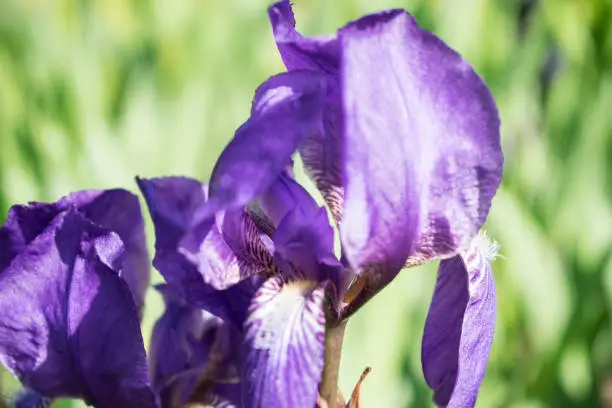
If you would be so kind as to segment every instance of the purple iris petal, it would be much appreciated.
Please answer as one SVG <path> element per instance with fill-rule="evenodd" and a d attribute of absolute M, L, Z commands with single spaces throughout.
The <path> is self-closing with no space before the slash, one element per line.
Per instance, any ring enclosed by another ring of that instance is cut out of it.
<path fill-rule="evenodd" d="M 282 172 L 275 181 L 265 193 L 261 195 L 259 199 L 261 208 L 270 221 L 277 227 L 286 216 L 295 209 L 299 208 L 302 213 L 307 214 L 317 212 L 320 208 L 310 194 L 286 172 Z"/>
<path fill-rule="evenodd" d="M 283 73 L 270 78 L 257 89 L 253 103 L 250 117 L 236 132 L 235 136 L 219 157 L 212 174 L 209 188 L 210 198 L 206 204 L 195 216 L 193 227 L 182 243 L 186 252 L 197 253 L 201 242 L 210 227 L 210 219 L 217 211 L 241 208 L 247 204 L 270 186 L 289 163 L 292 155 L 307 136 L 317 131 L 320 125 L 323 96 L 326 84 L 323 77 L 315 73 L 307 71 L 297 71 L 290 73 Z"/>
<path fill-rule="evenodd" d="M 245 386 L 243 390 L 243 401 L 246 408 L 269 407 L 314 407 L 317 400 L 318 386 L 321 378 L 324 361 L 325 336 L 325 317 L 323 309 L 323 300 L 325 289 L 325 283 L 317 285 L 313 282 L 299 281 L 284 283 L 280 277 L 274 277 L 265 282 L 256 295 L 249 308 L 249 314 L 245 327 Z"/>
<path fill-rule="evenodd" d="M 166 305 L 166 312 L 157 322 L 153 330 L 150 349 L 150 357 L 154 389 L 159 393 L 163 407 L 174 407 L 183 406 L 191 396 L 205 371 L 212 382 L 219 381 L 229 384 L 239 398 L 238 358 L 240 354 L 226 344 L 228 339 L 222 334 L 233 335 L 229 343 L 236 343 L 240 335 L 236 329 L 226 326 L 220 319 L 189 305 L 168 285 L 162 285 L 156 288 L 163 294 Z M 209 401 L 220 398 L 213 386 L 205 397 Z M 231 331 L 228 333 L 220 333 L 220 330 Z M 221 339 L 223 344 L 216 344 Z M 221 388 L 226 388 L 225 383 Z"/>
<path fill-rule="evenodd" d="M 22 207 L 11 212 L 10 222 L 0 230 L 3 236 L 15 238 L 11 243 L 26 243 L 13 253 L 12 260 L 0 273 L 0 361 L 27 386 L 48 397 L 68 396 L 81 398 L 98 407 L 156 407 L 155 398 L 149 384 L 147 364 L 138 318 L 138 311 L 129 287 L 114 267 L 119 255 L 125 248 L 118 235 L 92 223 L 73 207 L 60 212 L 44 226 L 36 216 L 32 229 L 24 225 L 25 219 L 16 216 Z M 16 231 L 13 221 L 20 220 L 22 228 Z M 28 231 L 20 237 L 17 231 Z"/>
<path fill-rule="evenodd" d="M 474 240 L 472 245 L 468 251 L 452 258 L 441 262 L 434 294 L 426 323 L 422 347 L 422 357 L 423 371 L 428 384 L 434 391 L 434 401 L 438 406 L 460 408 L 473 407 L 476 401 L 478 390 L 484 376 L 494 333 L 496 306 L 495 285 L 489 261 L 493 256 L 490 245 L 483 236 L 478 235 Z"/>
<path fill-rule="evenodd" d="M 11 210 L 3 230 L 0 234 L 0 245 L 2 249 L 0 256 L 0 269 L 7 267 L 13 257 L 41 232 L 56 215 L 70 207 L 74 207 L 93 223 L 116 233 L 124 243 L 125 253 L 117 261 L 122 263 L 116 267 L 121 270 L 121 276 L 128 284 L 133 294 L 135 302 L 140 310 L 144 303 L 144 299 L 150 280 L 149 259 L 144 230 L 144 222 L 137 197 L 126 190 L 115 189 L 111 190 L 88 190 L 73 193 L 52 204 L 44 203 L 32 203 L 27 206 L 14 206 Z"/>
<path fill-rule="evenodd" d="M 218 290 L 227 288 L 265 270 L 273 270 L 273 258 L 266 245 L 265 239 L 271 242 L 270 238 L 261 234 L 246 210 L 238 209 L 217 213 L 195 253 L 186 254 L 179 249 L 179 242 L 192 223 L 195 213 L 206 204 L 206 186 L 195 180 L 183 177 L 170 177 L 153 179 L 136 179 L 146 201 L 155 227 L 156 241 L 155 245 L 156 251 L 153 263 L 169 284 L 181 291 L 181 295 L 193 304 L 206 307 L 199 303 L 199 299 L 205 299 L 215 310 L 209 310 L 216 315 L 223 305 L 214 306 L 215 299 L 224 299 L 223 292 Z"/>
<path fill-rule="evenodd" d="M 323 126 L 320 131 L 311 133 L 298 150 L 300 154 L 307 172 L 321 192 L 332 213 L 335 220 L 339 221 L 342 217 L 343 197 L 344 193 L 343 168 L 344 149 L 342 136 L 343 126 L 340 84 L 340 55 L 339 42 L 335 36 L 305 38 L 295 30 L 295 20 L 289 1 L 282 1 L 270 7 L 269 12 L 270 19 L 279 51 L 288 71 L 303 70 L 309 70 L 325 75 L 328 84 L 324 103 L 323 118 Z"/>
<path fill-rule="evenodd" d="M 432 34 L 420 28 L 411 16 L 399 9 L 368 16 L 348 25 L 340 31 L 346 142 L 346 189 L 344 221 L 341 237 L 346 256 L 353 267 L 378 275 L 372 277 L 380 288 L 394 277 L 409 257 L 409 264 L 455 254 L 458 250 L 465 249 L 484 221 L 501 178 L 503 157 L 500 149 L 498 116 L 496 106 L 486 86 L 465 60 Z"/>

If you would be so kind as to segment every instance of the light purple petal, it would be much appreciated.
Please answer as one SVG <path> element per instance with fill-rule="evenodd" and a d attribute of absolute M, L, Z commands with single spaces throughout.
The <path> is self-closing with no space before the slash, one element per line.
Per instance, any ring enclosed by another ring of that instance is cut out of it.
<path fill-rule="evenodd" d="M 267 189 L 290 162 L 291 157 L 307 136 L 317 131 L 320 127 L 322 104 L 326 85 L 324 77 L 315 73 L 306 71 L 298 71 L 290 73 L 283 73 L 270 78 L 257 89 L 253 103 L 251 116 L 236 132 L 235 136 L 222 153 L 212 172 L 209 190 L 210 196 L 205 206 L 195 216 L 193 228 L 182 242 L 187 252 L 196 253 L 210 222 L 211 217 L 218 211 L 235 209 L 243 207 Z"/>
<path fill-rule="evenodd" d="M 428 384 L 434 391 L 434 401 L 438 406 L 453 408 L 469 408 L 475 405 L 479 388 L 485 373 L 494 333 L 496 306 L 496 291 L 489 261 L 491 251 L 482 236 L 477 236 L 469 250 L 450 259 L 442 261 L 439 268 L 437 281 L 425 328 L 422 346 L 422 357 L 423 371 Z"/>
<path fill-rule="evenodd" d="M 501 178 L 503 158 L 499 138 L 499 120 L 496 107 L 490 92 L 468 63 L 431 33 L 421 29 L 410 15 L 400 9 L 367 16 L 340 30 L 346 143 L 345 147 L 346 159 L 345 164 L 346 190 L 344 220 L 341 236 L 344 251 L 351 266 L 367 275 L 373 293 L 391 281 L 407 260 L 410 264 L 453 255 L 460 250 L 465 249 L 484 221 Z"/>
<path fill-rule="evenodd" d="M 325 75 L 328 84 L 324 104 L 322 131 L 311 133 L 299 149 L 306 171 L 321 192 L 332 213 L 335 220 L 339 221 L 342 217 L 342 212 L 344 191 L 343 172 L 342 166 L 344 153 L 342 134 L 343 127 L 340 85 L 340 55 L 339 42 L 335 36 L 305 38 L 295 30 L 295 20 L 289 1 L 282 1 L 271 6 L 268 12 L 279 51 L 288 71 L 301 70 L 309 70 Z"/>
<path fill-rule="evenodd" d="M 281 407 L 314 407 L 317 400 L 318 386 L 321 378 L 324 361 L 325 336 L 325 318 L 323 307 L 325 284 L 316 285 L 312 282 L 298 281 L 283 284 L 280 278 L 276 277 L 268 280 L 258 291 L 249 308 L 249 314 L 245 327 L 245 341 L 246 353 L 244 370 L 246 383 L 243 389 L 243 402 L 246 408 Z"/>
<path fill-rule="evenodd" d="M 154 224 L 156 237 L 156 252 L 153 262 L 154 266 L 160 271 L 168 283 L 174 286 L 192 286 L 189 290 L 208 287 L 223 290 L 255 274 L 265 272 L 273 273 L 273 256 L 265 243 L 272 243 L 270 238 L 261 233 L 248 212 L 242 208 L 218 212 L 211 221 L 195 252 L 186 252 L 181 250 L 179 242 L 193 222 L 194 214 L 206 206 L 206 186 L 193 179 L 181 177 L 170 177 L 154 179 L 136 179 L 145 198 Z"/>
<path fill-rule="evenodd" d="M 93 224 L 73 207 L 56 215 L 43 230 L 32 236 L 28 236 L 27 242 L 13 258 L 9 266 L 0 273 L 0 361 L 27 386 L 48 397 L 70 396 L 80 398 L 98 407 L 156 407 L 155 400 L 149 384 L 147 363 L 138 320 L 138 311 L 131 292 L 125 281 L 119 277 L 119 271 L 111 269 L 119 254 L 125 249 L 118 235 Z M 1 229 L 5 231 L 14 227 L 10 225 Z"/>

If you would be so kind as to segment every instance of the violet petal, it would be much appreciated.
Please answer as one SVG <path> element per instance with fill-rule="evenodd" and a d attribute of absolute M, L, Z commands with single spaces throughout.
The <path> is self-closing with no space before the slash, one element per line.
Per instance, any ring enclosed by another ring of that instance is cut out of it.
<path fill-rule="evenodd" d="M 138 311 L 131 292 L 125 281 L 119 277 L 119 271 L 112 269 L 118 254 L 124 251 L 124 245 L 118 235 L 93 224 L 74 208 L 69 208 L 55 216 L 42 231 L 28 238 L 28 242 L 13 258 L 9 266 L 0 273 L 0 361 L 27 386 L 48 397 L 70 396 L 80 398 L 99 407 L 156 407 L 155 399 L 149 383 L 147 363 L 138 318 Z M 4 226 L 3 231 L 12 228 Z"/>
<path fill-rule="evenodd" d="M 321 192 L 335 220 L 340 221 L 342 217 L 342 212 L 344 191 L 343 172 L 342 168 L 344 153 L 342 134 L 343 129 L 342 108 L 340 86 L 340 55 L 339 42 L 335 36 L 317 37 L 304 37 L 295 30 L 295 19 L 289 1 L 281 1 L 271 6 L 268 11 L 276 42 L 281 56 L 288 71 L 309 70 L 325 75 L 328 84 L 324 102 L 322 131 L 311 133 L 298 150 L 307 173 Z"/>
<path fill-rule="evenodd" d="M 221 210 L 237 209 L 243 207 L 268 188 L 291 161 L 291 156 L 301 144 L 306 137 L 320 128 L 322 101 L 326 84 L 323 76 L 308 71 L 298 71 L 279 74 L 270 78 L 257 89 L 253 102 L 250 118 L 237 130 L 234 137 L 221 154 L 213 170 L 209 188 L 210 197 L 205 206 L 194 216 L 193 227 L 182 243 L 186 251 L 196 253 L 213 215 Z"/>
<path fill-rule="evenodd" d="M 373 275 L 368 279 L 378 290 L 392 280 L 408 259 L 409 264 L 450 256 L 467 247 L 486 218 L 492 199 L 500 182 L 503 158 L 500 147 L 498 113 L 488 88 L 464 59 L 431 33 L 420 28 L 410 15 L 400 10 L 392 10 L 364 17 L 340 30 L 346 146 L 345 174 L 346 180 L 344 220 L 341 236 L 346 257 L 354 268 Z"/>
<path fill-rule="evenodd" d="M 434 401 L 438 406 L 453 408 L 474 407 L 480 385 L 484 377 L 494 333 L 496 306 L 496 293 L 494 280 L 489 262 L 494 255 L 489 244 L 483 236 L 477 235 L 468 251 L 440 263 L 436 285 L 425 327 L 422 348 L 422 359 L 423 371 L 428 384 L 434 391 Z"/>
<path fill-rule="evenodd" d="M 206 186 L 195 180 L 183 177 L 168 177 L 152 179 L 136 179 L 145 198 L 155 227 L 156 241 L 155 245 L 156 251 L 153 263 L 170 285 L 182 287 L 183 295 L 192 302 L 191 292 L 198 298 L 200 292 L 208 293 L 215 289 L 223 290 L 257 273 L 273 269 L 273 258 L 264 240 L 271 242 L 270 238 L 261 234 L 247 211 L 238 209 L 217 213 L 212 221 L 194 253 L 182 251 L 179 242 L 193 222 L 194 214 L 206 205 Z"/>

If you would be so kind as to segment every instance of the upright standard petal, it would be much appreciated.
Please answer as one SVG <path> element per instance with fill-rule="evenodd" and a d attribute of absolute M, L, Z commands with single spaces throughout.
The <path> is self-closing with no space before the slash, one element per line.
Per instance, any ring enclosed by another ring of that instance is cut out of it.
<path fill-rule="evenodd" d="M 273 273 L 273 257 L 268 247 L 272 240 L 260 232 L 249 212 L 242 208 L 220 212 L 216 214 L 198 244 L 195 252 L 183 251 L 180 247 L 180 240 L 189 229 L 193 221 L 195 213 L 207 204 L 206 185 L 192 179 L 181 177 L 169 177 L 153 179 L 137 179 L 138 184 L 145 197 L 154 224 L 156 237 L 156 251 L 153 264 L 162 274 L 168 283 L 176 287 L 181 286 L 185 290 L 210 292 L 210 289 L 224 290 L 256 273 Z M 183 293 L 188 299 L 192 299 L 187 293 Z"/>
<path fill-rule="evenodd" d="M 246 205 L 269 187 L 290 162 L 291 156 L 308 136 L 320 129 L 323 100 L 326 85 L 325 77 L 309 71 L 297 71 L 279 74 L 270 78 L 257 89 L 253 103 L 250 117 L 236 132 L 235 136 L 221 154 L 212 172 L 209 190 L 209 201 L 195 216 L 193 232 L 183 241 L 187 250 L 193 250 L 202 239 L 198 236 L 215 213 L 221 210 L 237 209 Z"/>
<path fill-rule="evenodd" d="M 80 398 L 98 407 L 156 407 L 155 398 L 149 384 L 146 359 L 138 318 L 138 311 L 129 288 L 113 265 L 125 247 L 118 235 L 93 224 L 73 207 L 61 212 L 16 254 L 7 268 L 0 273 L 0 361 L 27 386 L 47 397 L 67 396 Z"/>
<path fill-rule="evenodd" d="M 271 6 L 268 11 L 276 42 L 281 56 L 288 70 L 309 70 L 326 76 L 328 84 L 324 104 L 321 131 L 310 134 L 299 149 L 300 155 L 307 173 L 321 192 L 336 222 L 341 221 L 344 193 L 343 170 L 342 166 L 344 154 L 342 107 L 340 85 L 340 55 L 339 42 L 335 36 L 319 37 L 304 37 L 295 30 L 295 19 L 289 1 L 281 1 Z"/>
<path fill-rule="evenodd" d="M 496 305 L 495 285 L 489 262 L 495 257 L 497 246 L 489 242 L 484 234 L 475 237 L 469 250 L 451 259 L 442 261 L 439 268 L 437 281 L 425 328 L 422 346 L 422 359 L 423 371 L 428 384 L 434 390 L 434 401 L 439 407 L 458 408 L 467 408 L 475 405 L 479 387 L 485 374 L 494 332 Z"/>
<path fill-rule="evenodd" d="M 410 264 L 451 256 L 466 248 L 484 221 L 501 178 L 503 157 L 500 147 L 498 113 L 490 92 L 468 63 L 435 36 L 419 27 L 411 16 L 399 9 L 368 16 L 350 24 L 340 31 L 345 129 L 345 166 L 346 188 L 344 223 L 341 231 L 342 245 L 348 260 L 354 268 L 368 275 L 370 290 L 375 292 L 392 280 L 407 260 Z"/>
<path fill-rule="evenodd" d="M 325 283 L 320 284 L 304 281 L 285 283 L 277 276 L 268 280 L 258 291 L 249 308 L 249 314 L 245 327 L 245 356 L 243 402 L 246 408 L 276 407 L 280 408 L 309 407 L 315 406 L 324 363 L 325 341 L 325 317 L 323 309 Z"/>

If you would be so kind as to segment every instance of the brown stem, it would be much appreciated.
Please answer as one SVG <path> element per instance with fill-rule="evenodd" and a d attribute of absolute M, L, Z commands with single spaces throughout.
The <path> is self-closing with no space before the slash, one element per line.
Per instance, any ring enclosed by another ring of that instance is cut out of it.
<path fill-rule="evenodd" d="M 327 401 L 330 407 L 336 407 L 339 370 L 343 339 L 347 321 L 342 321 L 331 324 L 326 328 L 325 343 L 325 361 L 322 378 L 319 390 L 321 397 Z"/>

